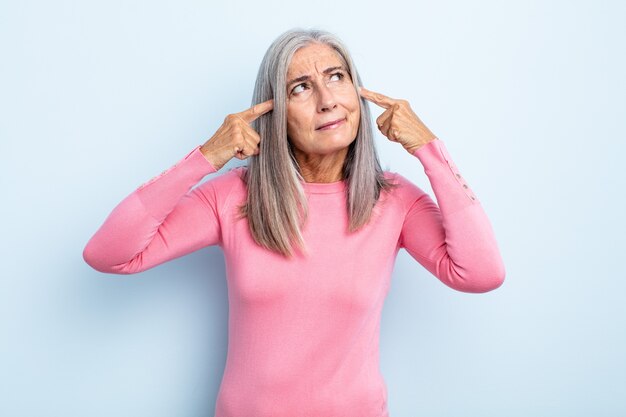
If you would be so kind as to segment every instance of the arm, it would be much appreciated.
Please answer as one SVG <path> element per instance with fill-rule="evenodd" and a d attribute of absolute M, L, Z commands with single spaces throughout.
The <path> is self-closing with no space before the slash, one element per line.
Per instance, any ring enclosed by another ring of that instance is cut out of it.
<path fill-rule="evenodd" d="M 101 272 L 119 274 L 129 274 L 141 272 L 170 260 L 187 254 L 206 246 L 218 244 L 221 238 L 214 190 L 210 180 L 190 192 L 188 191 L 206 175 L 217 171 L 197 146 L 175 165 L 139 187 L 117 205 L 89 241 L 83 251 L 83 258 L 92 267 Z"/>
<path fill-rule="evenodd" d="M 446 285 L 459 291 L 473 293 L 482 293 L 496 289 L 502 284 L 505 276 L 505 269 L 491 225 L 482 206 L 459 172 L 441 140 L 434 139 L 411 153 L 420 160 L 430 181 L 438 203 L 436 205 L 428 194 L 406 180 L 407 186 L 411 191 L 413 202 L 408 211 L 401 231 L 400 244 L 419 262 Z"/>

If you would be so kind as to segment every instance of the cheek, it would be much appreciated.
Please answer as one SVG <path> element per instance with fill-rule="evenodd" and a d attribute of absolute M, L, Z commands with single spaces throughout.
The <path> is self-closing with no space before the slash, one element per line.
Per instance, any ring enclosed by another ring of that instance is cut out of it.
<path fill-rule="evenodd" d="M 358 97 L 354 94 L 350 94 L 347 98 L 345 102 L 346 104 L 345 103 L 346 108 L 350 111 L 355 123 L 357 123 L 360 117 L 360 101 Z"/>
<path fill-rule="evenodd" d="M 314 131 L 317 121 L 318 116 L 315 102 L 309 101 L 304 105 L 298 108 L 298 111 L 294 118 L 295 124 L 303 131 Z"/>
<path fill-rule="evenodd" d="M 360 103 L 361 101 L 359 96 L 357 92 L 353 90 L 352 91 L 352 99 L 354 107 L 356 112 L 360 112 Z"/>
<path fill-rule="evenodd" d="M 298 109 L 293 106 L 288 105 L 287 110 L 287 125 L 288 129 L 293 129 L 297 127 L 298 125 Z"/>
<path fill-rule="evenodd" d="M 288 108 L 287 119 L 287 130 L 289 135 L 293 137 L 299 134 L 301 135 L 306 132 L 310 130 L 314 130 L 314 121 L 310 116 L 306 109 L 299 106 L 293 106 Z"/>
<path fill-rule="evenodd" d="M 352 110 L 353 128 L 353 132 L 355 135 L 358 130 L 360 123 L 361 114 L 360 101 L 358 97 L 354 96 L 351 109 Z"/>
<path fill-rule="evenodd" d="M 345 88 L 342 92 L 344 106 L 351 112 L 360 112 L 360 102 L 359 97 L 353 86 L 349 85 L 350 86 L 345 86 Z"/>

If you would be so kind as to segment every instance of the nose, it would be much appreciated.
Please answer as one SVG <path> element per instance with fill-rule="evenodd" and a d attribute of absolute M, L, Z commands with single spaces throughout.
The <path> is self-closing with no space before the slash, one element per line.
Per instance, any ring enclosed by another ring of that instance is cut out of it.
<path fill-rule="evenodd" d="M 335 97 L 334 97 L 333 93 L 325 83 L 319 83 L 322 85 L 318 89 L 318 111 L 322 112 L 329 111 L 333 109 L 337 106 Z"/>

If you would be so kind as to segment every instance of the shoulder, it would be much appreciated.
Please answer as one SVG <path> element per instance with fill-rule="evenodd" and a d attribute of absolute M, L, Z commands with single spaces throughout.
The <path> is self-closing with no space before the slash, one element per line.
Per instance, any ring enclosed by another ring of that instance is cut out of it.
<path fill-rule="evenodd" d="M 246 186 L 242 178 L 245 167 L 241 166 L 232 168 L 224 172 L 213 173 L 206 181 L 199 185 L 199 188 L 213 188 L 217 192 L 222 193 L 226 191 L 230 191 L 234 187 Z"/>
<path fill-rule="evenodd" d="M 384 171 L 384 175 L 387 180 L 395 186 L 389 190 L 389 194 L 396 200 L 406 207 L 410 207 L 416 201 L 428 195 L 426 192 L 413 182 L 401 174 L 393 171 Z"/>
<path fill-rule="evenodd" d="M 396 172 L 390 171 L 384 171 L 384 175 L 387 180 L 397 186 L 393 188 L 395 193 L 401 195 L 413 195 L 418 196 L 426 193 L 422 189 L 410 180 L 401 174 Z"/>
<path fill-rule="evenodd" d="M 243 177 L 245 166 L 240 166 L 228 170 L 222 173 L 214 173 L 205 181 L 196 186 L 193 190 L 193 193 L 200 194 L 207 200 L 212 202 L 219 207 L 223 207 L 226 203 L 234 198 L 240 199 L 244 198 L 247 190 Z"/>

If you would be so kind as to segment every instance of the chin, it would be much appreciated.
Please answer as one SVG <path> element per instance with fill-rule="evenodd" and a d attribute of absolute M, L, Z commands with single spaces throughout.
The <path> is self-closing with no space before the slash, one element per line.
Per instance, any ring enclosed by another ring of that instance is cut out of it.
<path fill-rule="evenodd" d="M 310 150 L 312 154 L 324 155 L 328 155 L 339 152 L 349 147 L 351 142 L 349 143 L 345 141 L 340 141 L 342 142 L 337 142 L 329 143 L 325 145 L 320 144 L 320 145 Z"/>

